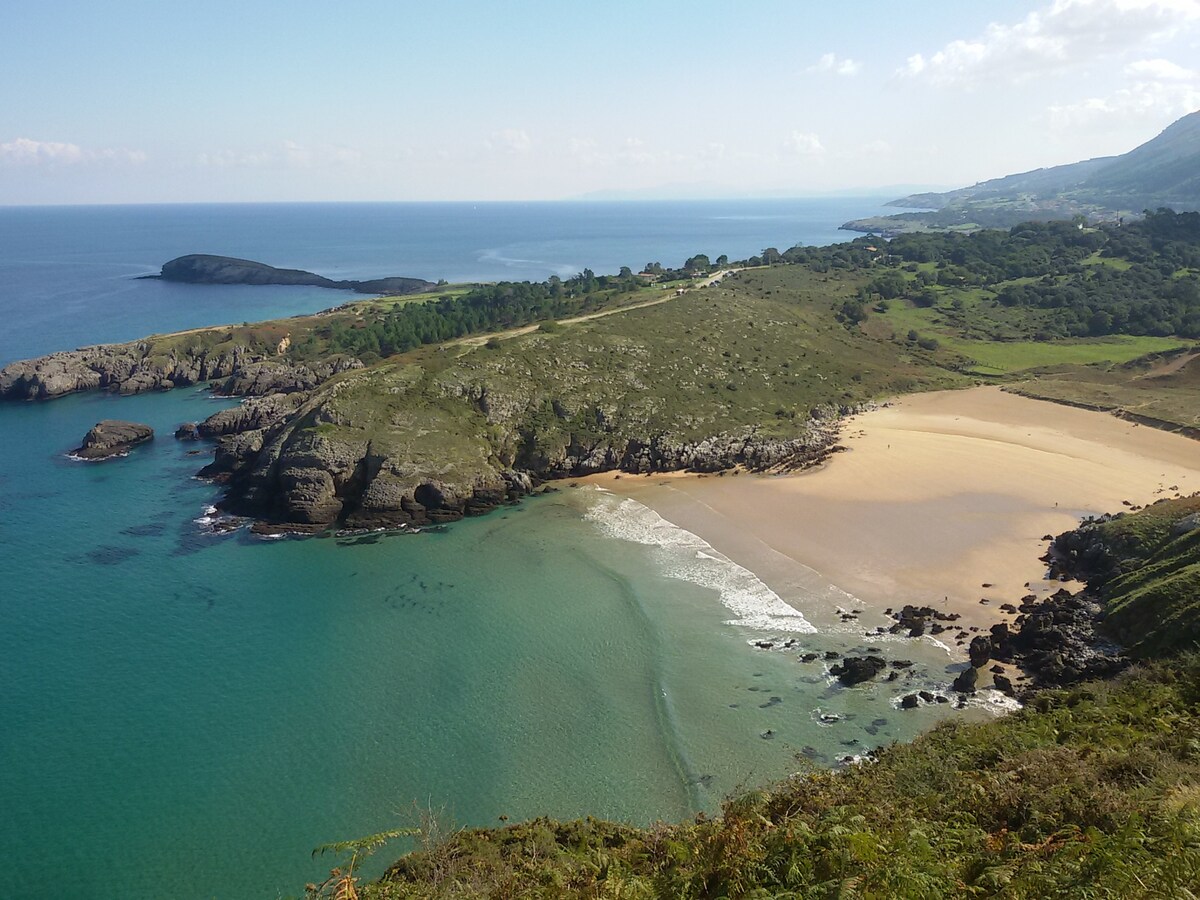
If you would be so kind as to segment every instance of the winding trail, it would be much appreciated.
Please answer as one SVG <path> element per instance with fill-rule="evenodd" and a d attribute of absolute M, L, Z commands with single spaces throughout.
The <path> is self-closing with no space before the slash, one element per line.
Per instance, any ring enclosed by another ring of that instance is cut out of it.
<path fill-rule="evenodd" d="M 664 296 L 633 304 L 581 315 L 555 320 L 562 325 L 569 325 L 663 304 L 693 291 L 707 287 L 719 281 L 727 275 L 734 274 L 744 270 L 731 268 L 721 270 L 687 287 L 664 291 Z M 491 339 L 506 339 L 532 333 L 538 329 L 542 322 L 511 329 L 460 338 L 440 345 L 442 349 L 453 347 L 462 347 L 469 350 L 483 345 Z"/>

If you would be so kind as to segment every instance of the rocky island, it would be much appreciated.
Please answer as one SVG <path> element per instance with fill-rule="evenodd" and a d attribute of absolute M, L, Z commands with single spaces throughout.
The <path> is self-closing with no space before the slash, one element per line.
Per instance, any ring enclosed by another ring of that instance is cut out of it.
<path fill-rule="evenodd" d="M 90 429 L 80 446 L 70 452 L 73 457 L 94 461 L 99 461 L 127 454 L 133 447 L 151 441 L 154 436 L 153 429 L 143 424 L 119 420 L 103 420 Z"/>
<path fill-rule="evenodd" d="M 358 293 L 402 295 L 418 293 L 436 288 L 437 284 L 422 279 L 406 277 L 390 277 L 366 280 L 334 280 L 303 270 L 277 268 L 260 262 L 224 256 L 203 254 L 192 254 L 176 258 L 164 264 L 159 275 L 150 275 L 142 277 L 191 284 L 220 284 L 313 286 L 341 290 L 350 290 Z"/>

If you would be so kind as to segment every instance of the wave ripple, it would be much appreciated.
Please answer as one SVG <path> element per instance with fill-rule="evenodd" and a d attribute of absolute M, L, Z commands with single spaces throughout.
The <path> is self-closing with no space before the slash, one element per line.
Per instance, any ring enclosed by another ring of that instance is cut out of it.
<path fill-rule="evenodd" d="M 598 493 L 596 500 L 585 514 L 585 519 L 595 524 L 607 536 L 651 547 L 657 564 L 664 575 L 717 591 L 722 604 L 739 617 L 726 623 L 758 630 L 814 633 L 818 630 L 798 611 L 788 604 L 752 572 L 722 554 L 701 538 L 664 518 L 652 509 L 630 498 L 619 498 L 610 494 Z"/>

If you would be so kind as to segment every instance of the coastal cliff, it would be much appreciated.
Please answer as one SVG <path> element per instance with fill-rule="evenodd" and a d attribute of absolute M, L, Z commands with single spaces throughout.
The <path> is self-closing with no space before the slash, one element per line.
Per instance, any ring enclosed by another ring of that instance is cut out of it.
<path fill-rule="evenodd" d="M 357 359 L 339 355 L 307 364 L 280 357 L 273 351 L 234 343 L 215 348 L 198 341 L 190 346 L 163 350 L 148 340 L 123 344 L 97 345 L 12 363 L 0 370 L 0 400 L 47 400 L 82 391 L 101 390 L 126 395 L 213 382 L 221 393 L 244 396 L 311 390 L 335 374 L 363 366 Z"/>
<path fill-rule="evenodd" d="M 613 470 L 641 473 L 681 470 L 715 472 L 739 466 L 754 470 L 801 468 L 824 459 L 836 446 L 839 416 L 848 408 L 828 407 L 794 427 L 788 436 L 769 436 L 751 425 L 692 438 L 653 423 L 626 397 L 608 404 L 595 385 L 576 384 L 573 390 L 538 389 L 532 381 L 507 384 L 465 367 L 434 374 L 411 367 L 386 367 L 350 373 L 303 400 L 276 395 L 249 400 L 238 410 L 221 411 L 199 426 L 202 435 L 219 437 L 214 462 L 201 472 L 228 484 L 225 509 L 305 530 L 337 523 L 350 529 L 438 524 L 485 512 L 529 493 L 541 481 Z"/>

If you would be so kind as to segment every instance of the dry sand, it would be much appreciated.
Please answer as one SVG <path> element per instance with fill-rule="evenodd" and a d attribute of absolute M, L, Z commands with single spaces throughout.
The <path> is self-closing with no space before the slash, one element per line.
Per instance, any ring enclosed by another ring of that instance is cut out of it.
<path fill-rule="evenodd" d="M 1005 393 L 994 387 L 911 395 L 848 421 L 841 440 L 847 448 L 820 468 L 788 476 L 598 476 L 590 481 L 634 498 L 702 538 L 768 582 L 785 576 L 786 564 L 805 566 L 873 608 L 925 603 L 963 614 L 964 624 L 986 625 L 1002 617 L 997 605 L 1058 587 L 1043 581 L 1044 535 L 1073 528 L 1082 516 L 1124 510 L 1123 500 L 1139 506 L 1163 497 L 1200 491 L 1200 442 L 1100 414 Z"/>

